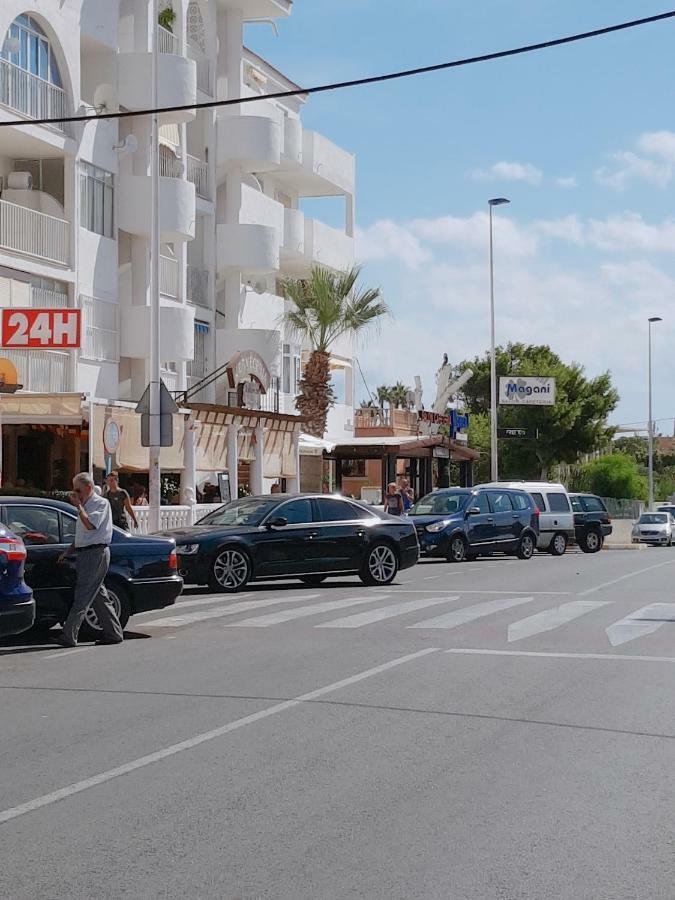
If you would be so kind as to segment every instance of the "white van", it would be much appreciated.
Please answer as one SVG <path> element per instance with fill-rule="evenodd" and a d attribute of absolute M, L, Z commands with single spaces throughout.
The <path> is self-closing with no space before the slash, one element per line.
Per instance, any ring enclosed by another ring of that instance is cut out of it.
<path fill-rule="evenodd" d="M 568 494 L 565 487 L 559 483 L 513 481 L 515 482 L 498 482 L 481 485 L 479 487 L 499 487 L 524 490 L 532 496 L 540 512 L 540 531 L 537 549 L 550 552 L 553 556 L 562 556 L 569 544 L 574 543 L 575 534 L 574 523 L 574 516 Z"/>

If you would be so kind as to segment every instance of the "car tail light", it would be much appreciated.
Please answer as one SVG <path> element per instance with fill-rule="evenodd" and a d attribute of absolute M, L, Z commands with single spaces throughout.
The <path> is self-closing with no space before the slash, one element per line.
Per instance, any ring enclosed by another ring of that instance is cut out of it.
<path fill-rule="evenodd" d="M 9 561 L 21 561 L 25 560 L 27 555 L 25 547 L 22 542 L 17 541 L 5 535 L 0 535 L 0 553 L 4 553 Z"/>
<path fill-rule="evenodd" d="M 175 571 L 178 567 L 177 562 L 177 555 L 175 551 L 173 551 L 169 554 L 168 563 L 170 569 Z"/>
<path fill-rule="evenodd" d="M 540 516 L 541 512 L 538 506 L 535 505 L 533 511 L 534 518 L 538 520 Z"/>

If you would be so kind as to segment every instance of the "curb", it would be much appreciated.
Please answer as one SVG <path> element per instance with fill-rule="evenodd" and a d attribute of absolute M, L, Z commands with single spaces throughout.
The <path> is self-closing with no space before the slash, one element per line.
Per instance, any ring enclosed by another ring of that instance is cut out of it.
<path fill-rule="evenodd" d="M 642 551 L 646 549 L 645 545 L 637 544 L 609 544 L 605 543 L 602 550 L 621 550 L 626 551 L 630 550 L 635 551 Z"/>

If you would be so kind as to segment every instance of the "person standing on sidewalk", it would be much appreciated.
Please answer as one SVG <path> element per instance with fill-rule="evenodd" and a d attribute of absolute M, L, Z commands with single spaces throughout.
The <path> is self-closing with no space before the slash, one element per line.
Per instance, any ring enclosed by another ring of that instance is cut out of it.
<path fill-rule="evenodd" d="M 110 561 L 110 546 L 113 530 L 111 506 L 107 499 L 95 494 L 93 478 L 86 472 L 74 476 L 71 501 L 76 508 L 78 515 L 73 545 L 60 556 L 59 562 L 76 553 L 76 584 L 73 603 L 63 627 L 63 634 L 56 639 L 62 646 L 73 647 L 77 645 L 78 632 L 89 608 L 93 606 L 103 632 L 103 638 L 96 644 L 117 644 L 123 641 L 123 631 L 104 584 Z"/>
<path fill-rule="evenodd" d="M 127 491 L 119 487 L 119 477 L 117 471 L 112 471 L 106 478 L 107 489 L 105 495 L 110 504 L 112 511 L 112 524 L 128 532 L 130 531 L 129 522 L 129 516 L 133 522 L 136 529 L 138 529 L 138 521 L 131 503 L 130 497 Z"/>

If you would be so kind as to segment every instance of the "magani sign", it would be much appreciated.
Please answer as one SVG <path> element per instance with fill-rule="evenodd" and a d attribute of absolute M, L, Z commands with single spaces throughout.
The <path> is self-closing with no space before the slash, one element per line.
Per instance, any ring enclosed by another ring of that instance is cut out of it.
<path fill-rule="evenodd" d="M 555 377 L 546 377 L 525 376 L 521 377 L 499 377 L 499 404 L 506 405 L 551 406 L 555 404 L 556 388 Z"/>

